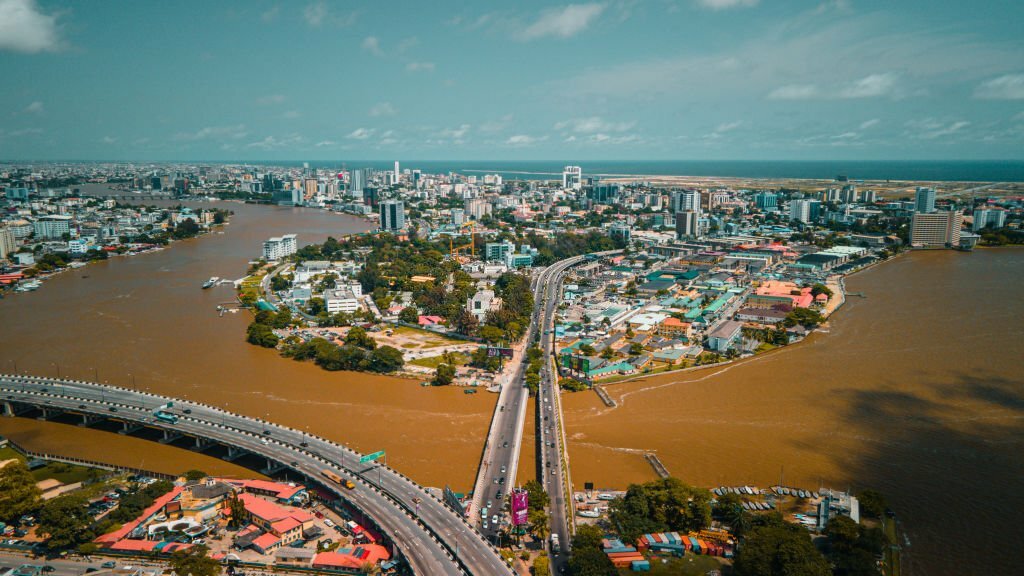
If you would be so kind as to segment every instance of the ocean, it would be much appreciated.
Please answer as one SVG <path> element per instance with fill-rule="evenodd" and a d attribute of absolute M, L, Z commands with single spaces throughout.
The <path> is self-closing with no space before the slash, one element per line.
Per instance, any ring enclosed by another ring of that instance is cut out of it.
<path fill-rule="evenodd" d="M 705 161 L 601 161 L 583 162 L 570 160 L 550 161 L 449 161 L 402 161 L 401 168 L 419 169 L 427 173 L 497 173 L 508 179 L 543 179 L 560 178 L 562 168 L 567 165 L 581 165 L 585 176 L 640 175 L 713 176 L 755 178 L 831 179 L 841 175 L 852 180 L 966 181 L 977 182 L 1024 182 L 1024 160 L 944 161 L 736 161 L 725 160 Z M 309 165 L 316 167 L 393 169 L 394 161 L 340 161 L 311 161 Z M 302 161 L 258 161 L 251 164 L 282 165 L 301 165 Z"/>

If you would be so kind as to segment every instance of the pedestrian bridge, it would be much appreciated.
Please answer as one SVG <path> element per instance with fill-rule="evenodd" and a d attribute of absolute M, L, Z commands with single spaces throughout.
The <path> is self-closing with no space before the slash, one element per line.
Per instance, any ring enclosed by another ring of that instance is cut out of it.
<path fill-rule="evenodd" d="M 359 462 L 362 455 L 340 444 L 298 430 L 229 412 L 214 406 L 123 388 L 80 381 L 0 374 L 0 405 L 4 415 L 75 423 L 202 451 L 272 474 L 286 470 L 322 486 L 367 516 L 392 543 L 396 558 L 403 559 L 414 574 L 459 574 L 488 575 L 513 574 L 498 552 L 467 521 L 426 490 L 402 474 L 382 464 Z M 326 470 L 357 485 L 349 491 L 324 476 Z M 157 411 L 174 417 L 155 416 Z"/>

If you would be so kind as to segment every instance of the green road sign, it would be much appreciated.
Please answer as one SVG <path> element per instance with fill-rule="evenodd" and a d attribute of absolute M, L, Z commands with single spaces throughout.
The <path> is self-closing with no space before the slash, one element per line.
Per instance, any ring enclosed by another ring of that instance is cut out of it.
<path fill-rule="evenodd" d="M 364 463 L 373 461 L 385 456 L 385 451 L 378 451 L 364 456 L 359 459 L 359 463 Z"/>

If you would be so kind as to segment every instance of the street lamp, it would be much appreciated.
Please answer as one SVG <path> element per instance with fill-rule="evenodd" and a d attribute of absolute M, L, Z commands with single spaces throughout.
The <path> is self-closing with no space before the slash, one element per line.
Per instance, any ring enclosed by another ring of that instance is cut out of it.
<path fill-rule="evenodd" d="M 133 391 L 137 391 L 137 388 L 135 383 L 135 379 L 133 374 L 130 373 L 128 374 Z"/>
<path fill-rule="evenodd" d="M 96 367 L 94 367 L 92 368 L 94 375 L 94 382 L 99 383 L 98 375 L 98 371 Z"/>
<path fill-rule="evenodd" d="M 57 376 L 58 381 L 61 377 L 61 371 L 59 363 L 55 362 L 51 362 L 51 366 L 52 365 L 56 366 Z"/>

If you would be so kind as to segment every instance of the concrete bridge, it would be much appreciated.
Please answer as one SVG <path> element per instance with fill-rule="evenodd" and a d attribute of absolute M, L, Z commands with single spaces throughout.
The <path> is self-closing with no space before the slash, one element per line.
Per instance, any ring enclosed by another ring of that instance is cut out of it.
<path fill-rule="evenodd" d="M 341 445 L 305 432 L 233 413 L 205 404 L 89 382 L 0 374 L 0 407 L 4 415 L 68 421 L 175 445 L 187 444 L 193 450 L 207 451 L 269 473 L 288 471 L 322 485 L 370 518 L 397 547 L 397 555 L 405 560 L 414 574 L 489 575 L 513 574 L 498 552 L 467 521 L 426 490 L 402 474 L 382 464 L 360 463 L 360 454 Z M 356 488 L 349 491 L 327 480 L 322 473 L 327 470 L 356 483 Z M 158 419 L 154 412 L 171 401 L 174 407 L 163 410 L 175 418 Z"/>

